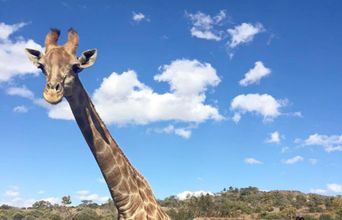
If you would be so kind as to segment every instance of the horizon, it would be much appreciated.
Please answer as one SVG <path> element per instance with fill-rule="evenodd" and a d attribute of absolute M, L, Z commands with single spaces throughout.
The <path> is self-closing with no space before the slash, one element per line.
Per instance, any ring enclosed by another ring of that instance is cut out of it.
<path fill-rule="evenodd" d="M 323 3 L 319 1 L 285 2 L 251 1 L 243 2 L 188 2 L 176 1 L 169 4 L 158 2 L 126 2 L 96 1 L 48 2 L 35 0 L 28 5 L 19 0 L 0 0 L 0 131 L 2 138 L 0 160 L 0 203 L 20 207 L 32 205 L 33 201 L 46 200 L 56 204 L 64 195 L 70 195 L 74 204 L 89 199 L 97 203 L 106 202 L 110 197 L 106 184 L 65 100 L 57 105 L 51 106 L 42 99 L 44 75 L 30 63 L 24 52 L 24 48 L 44 49 L 44 39 L 51 27 L 61 29 L 59 44 L 64 44 L 69 27 L 75 28 L 81 38 L 77 55 L 88 49 L 96 48 L 98 55 L 94 65 L 80 73 L 80 78 L 101 117 L 129 160 L 148 181 L 158 200 L 186 192 L 203 192 L 214 193 L 230 186 L 241 188 L 252 186 L 264 191 L 287 190 L 333 196 L 342 195 L 342 177 L 340 173 L 342 148 L 341 115 L 342 110 L 341 95 L 342 31 L 338 27 L 342 18 L 341 12 L 342 4 L 336 0 Z"/>

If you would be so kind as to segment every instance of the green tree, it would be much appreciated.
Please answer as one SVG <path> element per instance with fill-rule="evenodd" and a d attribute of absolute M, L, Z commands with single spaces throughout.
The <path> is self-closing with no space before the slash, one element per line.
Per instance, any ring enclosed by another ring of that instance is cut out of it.
<path fill-rule="evenodd" d="M 72 203 L 70 195 L 66 196 L 63 196 L 62 199 L 62 204 L 65 206 L 67 206 L 71 204 Z"/>
<path fill-rule="evenodd" d="M 35 202 L 32 206 L 32 208 L 37 209 L 52 209 L 52 207 L 53 207 L 51 203 L 47 201 L 42 200 L 40 201 Z"/>
<path fill-rule="evenodd" d="M 93 201 L 91 200 L 82 200 L 81 203 L 82 201 L 82 205 L 87 206 L 93 203 Z"/>

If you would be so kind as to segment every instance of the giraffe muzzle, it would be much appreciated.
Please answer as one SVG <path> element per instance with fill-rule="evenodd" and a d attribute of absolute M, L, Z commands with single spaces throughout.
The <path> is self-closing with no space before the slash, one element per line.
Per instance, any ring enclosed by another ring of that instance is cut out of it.
<path fill-rule="evenodd" d="M 52 104 L 58 104 L 62 100 L 64 93 L 64 89 L 62 83 L 58 82 L 59 83 L 52 83 L 48 82 L 45 87 L 43 94 L 44 99 L 49 103 Z"/>

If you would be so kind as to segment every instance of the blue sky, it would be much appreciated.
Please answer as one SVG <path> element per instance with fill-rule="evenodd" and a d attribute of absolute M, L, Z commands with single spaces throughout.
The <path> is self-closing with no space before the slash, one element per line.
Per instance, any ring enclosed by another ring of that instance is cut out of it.
<path fill-rule="evenodd" d="M 217 192 L 228 186 L 240 187 L 255 186 L 263 190 L 284 189 L 333 195 L 342 194 L 341 156 L 342 150 L 341 83 L 342 43 L 341 14 L 342 4 L 338 1 L 214 1 L 174 1 L 170 3 L 155 1 L 36 1 L 0 0 L 0 131 L 1 135 L 0 174 L 0 203 L 24 206 L 42 198 L 56 203 L 61 196 L 69 194 L 76 204 L 83 199 L 91 199 L 98 202 L 105 201 L 109 195 L 98 168 L 65 102 L 51 107 L 41 100 L 44 83 L 43 75 L 25 58 L 23 47 L 42 49 L 46 33 L 52 26 L 61 29 L 60 43 L 64 43 L 68 27 L 74 27 L 80 35 L 78 54 L 87 49 L 97 48 L 98 56 L 95 65 L 79 74 L 80 78 L 112 134 L 131 161 L 149 181 L 157 197 L 161 198 L 187 191 Z"/>

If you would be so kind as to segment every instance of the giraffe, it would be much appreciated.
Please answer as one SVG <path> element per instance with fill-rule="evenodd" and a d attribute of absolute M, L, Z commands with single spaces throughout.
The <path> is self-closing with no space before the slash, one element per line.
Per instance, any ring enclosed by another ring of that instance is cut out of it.
<path fill-rule="evenodd" d="M 60 33 L 59 29 L 51 29 L 46 36 L 45 41 L 45 53 L 33 49 L 25 48 L 26 52 L 31 62 L 41 69 L 46 79 L 46 84 L 43 92 L 43 96 L 46 101 L 51 104 L 58 104 L 65 97 L 69 104 L 78 125 L 90 149 L 96 160 L 109 189 L 110 193 L 118 212 L 118 220 L 125 220 L 131 219 L 142 220 L 152 219 L 159 220 L 170 220 L 169 217 L 158 204 L 148 183 L 145 179 L 132 165 L 111 135 L 106 126 L 96 111 L 94 106 L 91 100 L 78 77 L 78 73 L 84 69 L 93 65 L 97 55 L 97 50 L 93 49 L 83 52 L 80 57 L 75 56 L 79 41 L 79 37 L 77 32 L 71 28 L 68 32 L 68 41 L 63 45 L 58 45 L 57 43 Z"/>

